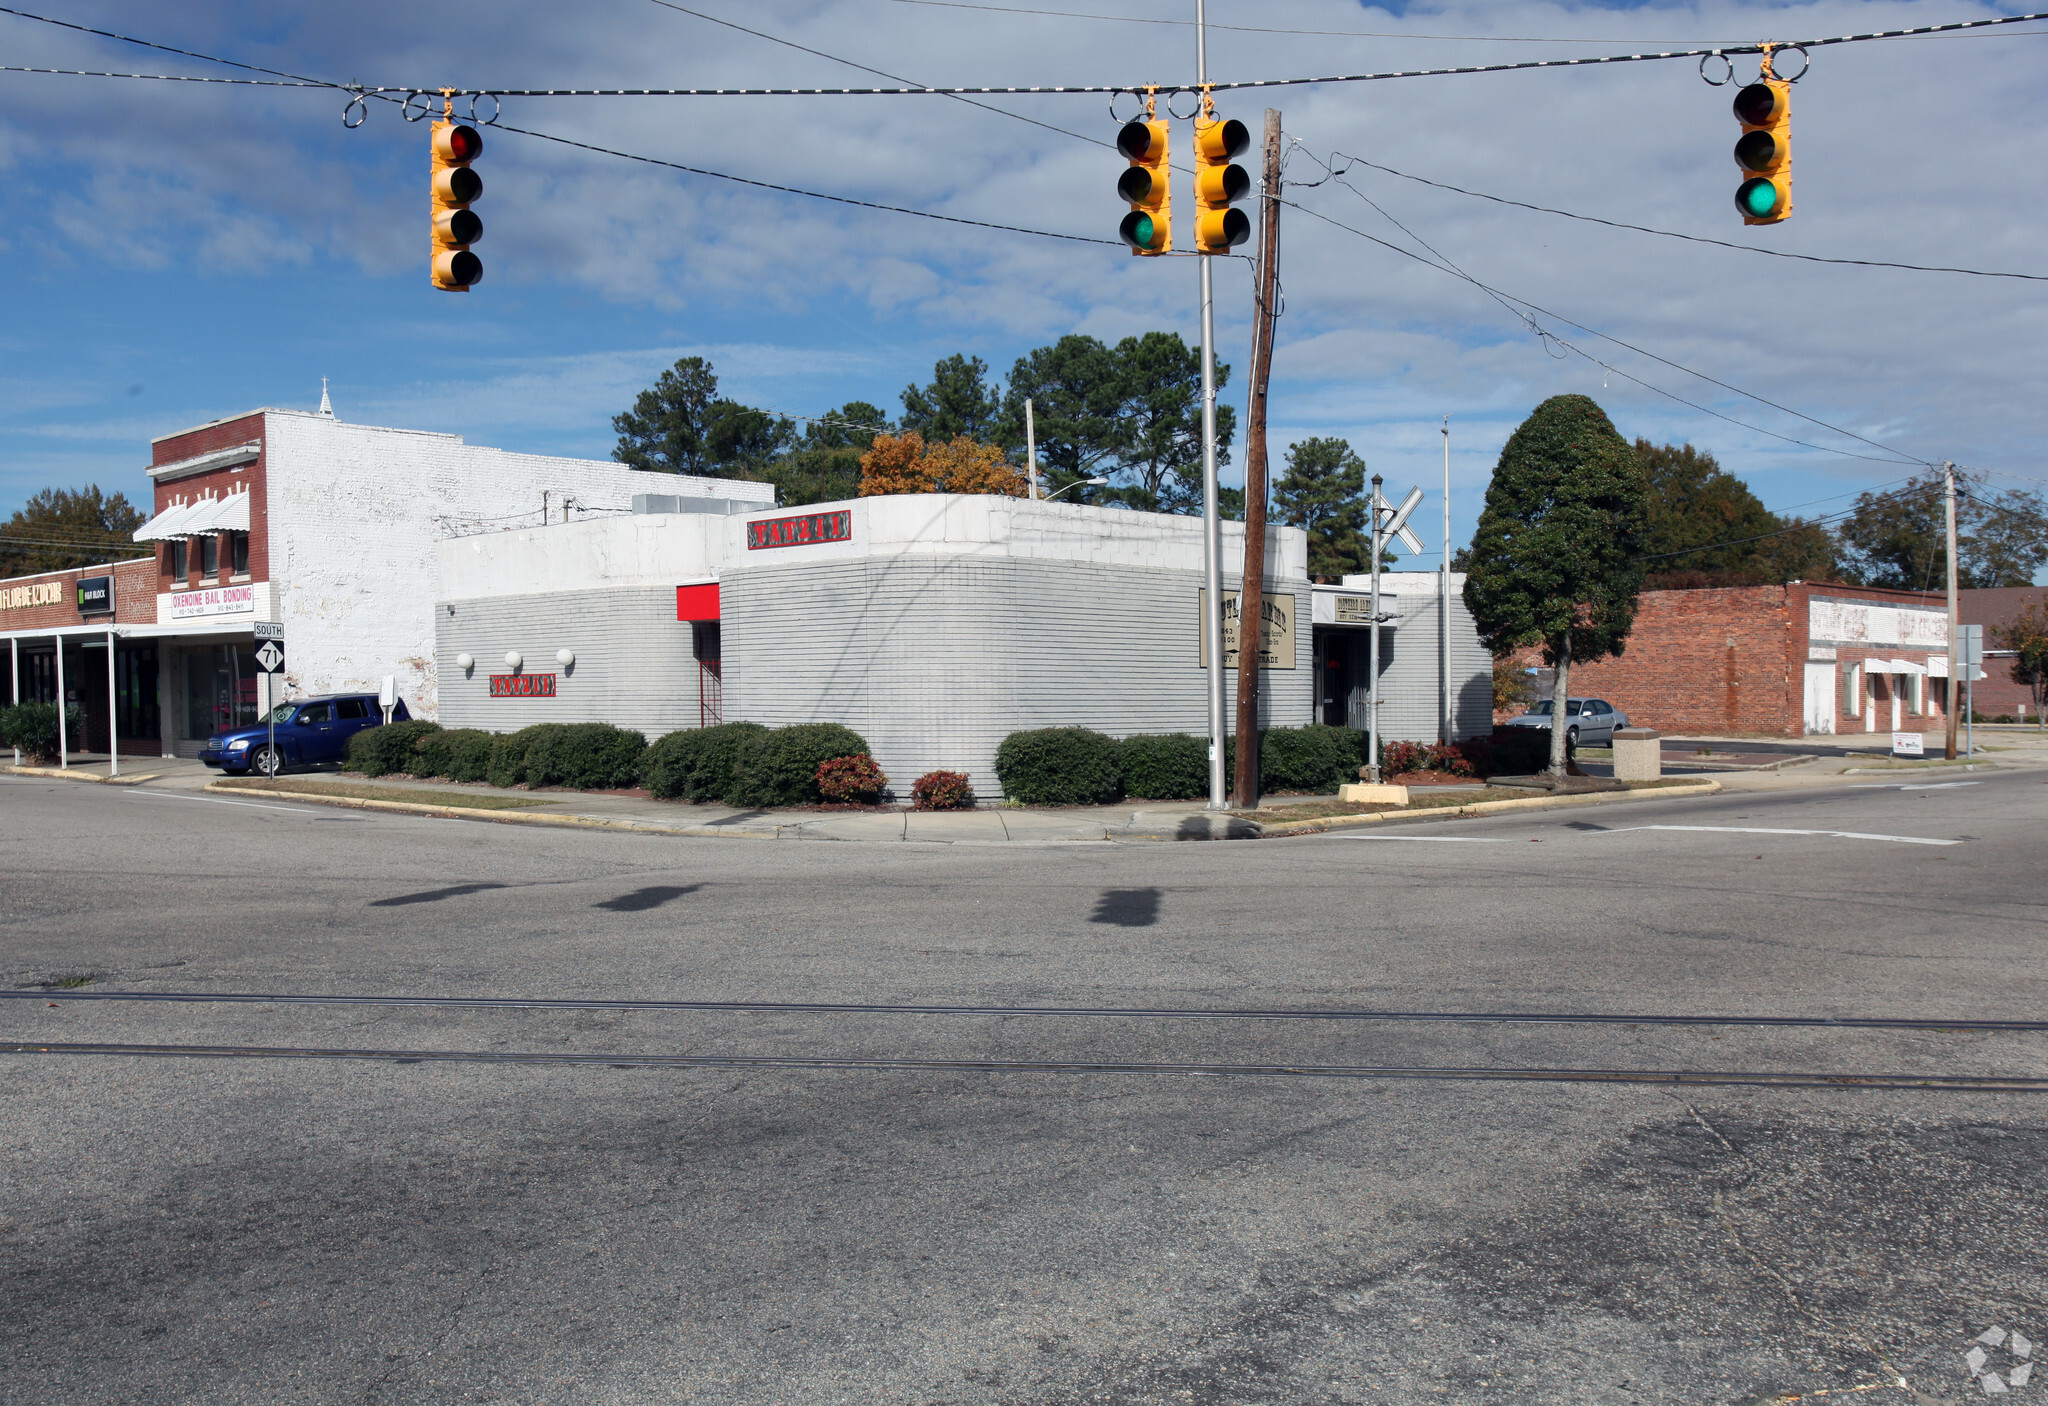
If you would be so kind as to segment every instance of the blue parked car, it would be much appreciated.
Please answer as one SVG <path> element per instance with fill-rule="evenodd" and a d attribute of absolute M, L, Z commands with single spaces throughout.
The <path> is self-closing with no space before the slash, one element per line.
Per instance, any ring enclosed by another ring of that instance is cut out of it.
<path fill-rule="evenodd" d="M 270 777 L 290 769 L 342 762 L 350 739 L 356 733 L 382 724 L 382 711 L 376 693 L 331 695 L 280 704 L 263 722 L 214 734 L 198 754 L 203 764 L 237 776 L 251 771 Z M 402 699 L 395 702 L 393 721 L 409 720 L 408 711 Z M 270 733 L 275 722 L 276 756 L 270 753 Z"/>

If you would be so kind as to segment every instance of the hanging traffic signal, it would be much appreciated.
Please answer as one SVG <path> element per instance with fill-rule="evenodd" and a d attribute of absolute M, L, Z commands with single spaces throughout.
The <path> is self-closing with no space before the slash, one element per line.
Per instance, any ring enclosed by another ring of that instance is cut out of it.
<path fill-rule="evenodd" d="M 1118 197 L 1130 204 L 1131 210 L 1120 223 L 1119 234 L 1135 255 L 1156 255 L 1171 251 L 1171 190 L 1169 130 L 1165 121 L 1135 120 L 1122 126 L 1116 147 L 1129 159 L 1130 165 L 1117 182 Z"/>
<path fill-rule="evenodd" d="M 1247 126 L 1235 119 L 1218 121 L 1206 100 L 1195 122 L 1196 196 L 1195 248 L 1202 254 L 1222 253 L 1250 238 L 1250 218 L 1231 204 L 1249 193 L 1251 182 L 1246 170 L 1233 162 L 1250 145 Z"/>
<path fill-rule="evenodd" d="M 1736 193 L 1735 203 L 1746 225 L 1773 224 L 1786 220 L 1791 212 L 1791 156 L 1789 130 L 1790 84 L 1773 76 L 1767 62 L 1763 77 L 1740 90 L 1734 98 L 1733 112 L 1743 125 L 1743 132 L 1734 149 L 1734 158 L 1745 176 Z"/>
<path fill-rule="evenodd" d="M 432 124 L 431 141 L 432 283 L 444 291 L 466 291 L 482 278 L 482 264 L 469 247 L 482 237 L 482 219 L 467 207 L 482 195 L 481 177 L 468 165 L 482 153 L 482 137 L 475 127 L 440 119 Z"/>

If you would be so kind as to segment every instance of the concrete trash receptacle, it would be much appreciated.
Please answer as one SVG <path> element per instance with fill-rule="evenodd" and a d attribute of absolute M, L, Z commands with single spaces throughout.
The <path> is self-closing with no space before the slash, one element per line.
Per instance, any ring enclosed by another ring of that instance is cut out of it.
<path fill-rule="evenodd" d="M 1617 729 L 1613 734 L 1613 777 L 1622 781 L 1652 781 L 1661 779 L 1661 732 L 1646 728 Z"/>

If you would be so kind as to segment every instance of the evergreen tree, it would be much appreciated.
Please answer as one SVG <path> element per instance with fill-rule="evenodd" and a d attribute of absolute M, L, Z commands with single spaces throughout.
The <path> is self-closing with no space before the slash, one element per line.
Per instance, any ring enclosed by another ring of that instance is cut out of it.
<path fill-rule="evenodd" d="M 854 400 L 807 424 L 801 439 L 769 471 L 767 477 L 777 486 L 780 503 L 789 506 L 842 500 L 859 496 L 862 457 L 871 447 L 876 436 L 893 430 L 885 413 L 870 403 Z"/>
<path fill-rule="evenodd" d="M 1002 408 L 1000 397 L 986 382 L 987 365 L 979 358 L 956 354 L 935 364 L 932 382 L 923 387 L 907 385 L 901 397 L 904 408 L 902 430 L 919 433 L 928 443 L 946 442 L 962 435 L 979 442 L 993 439 Z"/>
<path fill-rule="evenodd" d="M 1650 589 L 1777 583 L 1792 580 L 1831 579 L 1835 574 L 1833 545 L 1822 527 L 1771 513 L 1741 479 L 1722 470 L 1712 453 L 1691 446 L 1655 445 L 1639 437 L 1633 446 L 1649 485 L 1645 549 Z"/>
<path fill-rule="evenodd" d="M 1562 395 L 1543 401 L 1510 437 L 1492 476 L 1472 544 L 1464 597 L 1484 641 L 1497 657 L 1524 645 L 1541 644 L 1545 660 L 1554 670 L 1550 772 L 1561 777 L 1565 771 L 1570 666 L 1573 661 L 1623 653 L 1642 584 L 1647 484 L 1634 452 L 1596 402 L 1582 395 Z"/>
<path fill-rule="evenodd" d="M 1279 522 L 1302 529 L 1308 534 L 1308 573 L 1313 580 L 1331 584 L 1346 574 L 1370 571 L 1370 545 L 1367 531 L 1366 464 L 1343 439 L 1317 437 L 1291 444 L 1286 451 L 1286 472 L 1273 486 L 1273 506 Z"/>

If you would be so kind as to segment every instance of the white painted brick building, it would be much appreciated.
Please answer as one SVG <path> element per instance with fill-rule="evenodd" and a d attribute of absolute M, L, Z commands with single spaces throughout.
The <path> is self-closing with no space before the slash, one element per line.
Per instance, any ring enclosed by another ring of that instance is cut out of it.
<path fill-rule="evenodd" d="M 450 533 L 492 534 L 508 526 L 624 514 L 637 493 L 713 494 L 764 505 L 774 502 L 770 485 L 635 471 L 614 463 L 522 454 L 464 443 L 460 436 L 344 423 L 327 414 L 264 408 L 153 440 L 154 517 L 136 537 L 155 546 L 159 579 L 154 620 L 128 622 L 122 638 L 153 641 L 165 750 L 191 755 L 214 729 L 253 720 L 266 693 L 253 659 L 253 622 L 283 623 L 286 641 L 285 697 L 375 688 L 389 675 L 414 715 L 431 718 L 438 712 L 435 641 L 436 545 Z"/>

